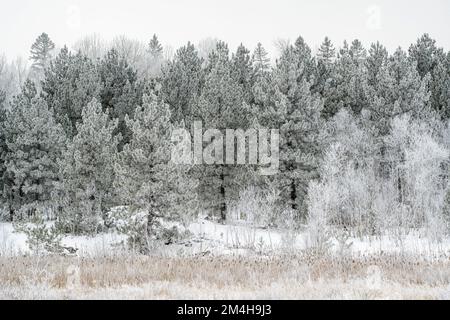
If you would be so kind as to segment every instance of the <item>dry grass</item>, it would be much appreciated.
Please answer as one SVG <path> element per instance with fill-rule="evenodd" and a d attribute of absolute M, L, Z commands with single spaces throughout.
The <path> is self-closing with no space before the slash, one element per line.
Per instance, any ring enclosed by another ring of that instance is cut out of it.
<path fill-rule="evenodd" d="M 413 298 L 430 299 L 450 298 L 450 260 L 443 259 L 433 262 L 420 261 L 412 257 L 383 255 L 359 258 L 320 256 L 308 253 L 271 257 L 184 257 L 172 258 L 126 255 L 86 258 L 50 256 L 42 257 L 0 257 L 0 298 L 27 299 L 76 299 L 80 298 L 121 299 L 186 299 L 196 298 L 289 299 L 356 299 L 409 299 Z M 380 276 L 375 278 L 376 283 L 371 282 L 369 271 L 374 265 Z M 79 275 L 69 275 L 72 269 L 79 270 Z"/>

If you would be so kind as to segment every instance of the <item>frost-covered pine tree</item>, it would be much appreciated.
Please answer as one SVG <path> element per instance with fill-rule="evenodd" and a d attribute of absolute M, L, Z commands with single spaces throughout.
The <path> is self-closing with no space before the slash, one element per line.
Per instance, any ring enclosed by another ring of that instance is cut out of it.
<path fill-rule="evenodd" d="M 387 50 L 380 42 L 372 43 L 368 53 L 368 55 L 365 61 L 365 65 L 367 69 L 367 76 L 369 85 L 376 86 L 379 78 L 379 75 L 383 68 L 387 64 L 388 58 L 388 54 Z"/>
<path fill-rule="evenodd" d="M 8 151 L 5 158 L 6 166 L 5 176 L 9 183 L 5 188 L 10 206 L 21 215 L 25 213 L 29 215 L 49 213 L 55 206 L 53 195 L 55 190 L 54 186 L 58 179 L 58 162 L 63 152 L 66 139 L 63 129 L 55 120 L 53 112 L 42 98 L 30 96 L 30 92 L 25 91 L 14 100 L 11 110 L 3 126 Z M 31 82 L 27 82 L 31 92 L 36 92 Z"/>
<path fill-rule="evenodd" d="M 243 85 L 234 77 L 234 69 L 229 57 L 228 48 L 224 42 L 219 42 L 216 48 L 210 56 L 209 60 L 208 73 L 205 78 L 205 85 L 194 112 L 195 119 L 202 120 L 203 130 L 212 129 L 217 129 L 224 133 L 225 129 L 246 129 L 249 125 L 249 117 L 250 111 L 245 102 Z M 227 213 L 227 204 L 234 196 L 238 192 L 237 181 L 245 178 L 245 174 L 238 174 L 235 170 L 243 170 L 238 166 L 229 166 L 224 164 L 224 155 L 211 153 L 216 160 L 214 165 L 202 166 L 196 166 L 197 172 L 200 179 L 199 192 L 206 209 L 213 215 L 218 215 L 221 221 L 225 221 Z M 214 137 L 210 137 L 211 141 L 204 141 L 204 147 L 214 141 Z"/>
<path fill-rule="evenodd" d="M 428 87 L 429 76 L 422 79 L 415 68 L 414 64 L 409 63 L 406 53 L 399 48 L 389 59 L 383 62 L 380 60 L 383 55 L 370 61 L 379 61 L 377 69 L 370 74 L 368 83 L 365 88 L 365 93 L 367 97 L 367 107 L 370 112 L 370 117 L 378 131 L 380 135 L 386 135 L 389 131 L 389 126 L 390 120 L 397 116 L 404 114 L 409 114 L 414 117 L 424 116 L 431 110 L 427 108 L 430 95 Z"/>
<path fill-rule="evenodd" d="M 429 88 L 431 93 L 430 102 L 431 107 L 439 113 L 442 119 L 448 119 L 450 115 L 449 106 L 450 98 L 450 62 L 449 55 L 444 53 L 444 50 L 436 46 L 436 41 L 427 34 L 424 34 L 418 39 L 416 43 L 410 46 L 409 51 L 409 57 L 412 62 L 416 63 L 418 72 L 422 78 L 429 76 Z"/>
<path fill-rule="evenodd" d="M 352 41 L 352 42 L 349 49 L 349 53 L 352 58 L 355 62 L 356 63 L 363 63 L 367 55 L 366 49 L 363 46 L 360 40 L 356 39 Z"/>
<path fill-rule="evenodd" d="M 445 120 L 450 118 L 450 52 L 446 55 L 444 54 L 440 55 L 433 70 L 431 74 L 430 86 L 431 96 L 431 105 L 434 110 L 436 110 L 442 119 Z"/>
<path fill-rule="evenodd" d="M 121 203 L 128 206 L 130 210 L 130 215 L 137 215 L 134 238 L 133 243 L 140 246 L 141 251 L 148 252 L 150 245 L 150 241 L 157 237 L 156 223 L 158 218 L 171 219 L 184 219 L 193 213 L 194 186 L 186 175 L 186 167 L 171 162 L 172 143 L 171 138 L 173 127 L 170 121 L 170 110 L 168 105 L 163 102 L 161 98 L 152 93 L 143 97 L 143 105 L 136 108 L 134 120 L 127 117 L 126 121 L 132 132 L 132 137 L 130 142 L 119 155 L 115 168 L 116 179 L 114 185 L 119 191 L 119 196 Z"/>
<path fill-rule="evenodd" d="M 442 49 L 436 47 L 436 41 L 429 36 L 429 34 L 425 33 L 418 39 L 416 43 L 411 45 L 409 49 L 409 55 L 412 61 L 416 61 L 417 65 L 417 69 L 421 77 L 425 77 L 428 73 L 432 73 L 433 70 L 436 65 L 438 57 L 442 54 Z"/>
<path fill-rule="evenodd" d="M 60 226 L 67 231 L 76 233 L 93 232 L 102 226 L 102 214 L 106 212 L 111 203 L 112 192 L 112 186 L 114 179 L 114 172 L 113 167 L 117 151 L 117 147 L 120 137 L 112 133 L 117 129 L 118 119 L 110 120 L 108 113 L 102 111 L 102 106 L 95 98 L 82 109 L 82 121 L 77 124 L 77 133 L 69 143 L 60 163 L 60 175 L 61 183 L 59 188 L 63 196 L 63 213 L 59 218 Z"/>
<path fill-rule="evenodd" d="M 4 193 L 5 181 L 5 177 L 4 177 L 6 170 L 6 156 L 8 151 L 6 141 L 5 128 L 4 128 L 7 115 L 7 110 L 5 104 L 6 96 L 4 92 L 0 91 L 0 204 L 6 203 L 6 198 Z"/>
<path fill-rule="evenodd" d="M 40 83 L 44 78 L 44 71 L 49 65 L 52 58 L 52 54 L 55 47 L 55 45 L 48 35 L 49 34 L 43 33 L 35 40 L 31 47 L 30 54 L 30 59 L 32 62 L 32 64 L 30 72 L 29 77 L 34 80 L 38 91 L 40 91 Z"/>
<path fill-rule="evenodd" d="M 321 115 L 323 107 L 323 103 L 319 95 L 311 93 L 311 85 L 305 76 L 304 64 L 291 63 L 287 67 L 284 61 L 279 61 L 275 72 L 275 83 L 285 98 L 280 101 L 274 110 L 275 114 L 280 114 L 279 123 L 274 127 L 280 129 L 280 171 L 278 181 L 279 185 L 287 204 L 303 218 L 306 216 L 306 209 L 305 202 L 308 183 L 313 178 L 317 177 L 318 162 L 321 150 L 320 130 L 323 125 Z"/>
<path fill-rule="evenodd" d="M 149 73 L 150 77 L 156 77 L 160 76 L 162 66 L 163 66 L 164 59 L 163 54 L 163 48 L 156 34 L 154 34 L 148 45 L 148 51 L 150 60 L 149 61 Z"/>
<path fill-rule="evenodd" d="M 322 125 L 322 121 L 320 116 L 323 104 L 319 97 L 315 96 L 310 93 L 310 87 L 308 83 L 304 82 L 299 89 L 301 95 L 298 101 L 290 101 L 287 107 L 287 112 L 285 121 L 280 128 L 281 137 L 280 148 L 280 161 L 281 185 L 288 189 L 288 195 L 289 202 L 294 210 L 299 210 L 300 216 L 306 215 L 304 204 L 309 181 L 317 176 L 318 161 L 320 158 L 321 147 L 320 134 L 320 129 Z"/>
<path fill-rule="evenodd" d="M 58 122 L 62 124 L 68 137 L 71 138 L 76 134 L 76 124 L 81 121 L 81 115 L 83 107 L 87 105 L 93 98 L 99 98 L 101 87 L 100 79 L 96 67 L 91 60 L 80 53 L 73 55 L 65 46 L 52 62 L 45 72 L 45 79 L 42 84 L 42 91 L 49 106 L 54 109 L 55 115 Z"/>
<path fill-rule="evenodd" d="M 318 50 L 317 56 L 317 60 L 324 63 L 324 64 L 328 64 L 332 62 L 335 56 L 335 50 L 333 45 L 331 41 L 328 37 L 325 37 L 325 38 Z"/>
<path fill-rule="evenodd" d="M 330 85 L 331 79 L 332 70 L 334 66 L 333 64 L 335 56 L 335 50 L 331 40 L 326 36 L 318 50 L 317 57 L 317 65 L 315 85 L 312 91 L 320 93 L 323 97 L 326 87 Z"/>
<path fill-rule="evenodd" d="M 300 83 L 304 80 L 309 81 L 309 82 L 314 80 L 315 66 L 314 58 L 312 57 L 311 50 L 302 37 L 299 37 L 296 41 L 294 45 L 288 45 L 283 51 L 280 58 L 276 62 L 276 69 L 280 71 L 277 76 L 279 80 L 279 84 L 283 86 L 285 91 L 289 90 L 288 85 L 295 83 Z"/>
<path fill-rule="evenodd" d="M 149 52 L 153 58 L 162 58 L 163 48 L 159 41 L 155 33 L 149 43 Z"/>
<path fill-rule="evenodd" d="M 373 132 L 378 149 L 378 152 L 373 156 L 376 161 L 376 169 L 380 175 L 384 178 L 392 177 L 396 176 L 398 181 L 397 185 L 398 193 L 402 192 L 404 179 L 397 169 L 398 163 L 405 161 L 404 154 L 393 152 L 386 143 L 385 137 L 389 135 L 392 129 L 391 126 L 393 120 L 401 116 L 408 116 L 412 119 L 420 119 L 425 122 L 426 119 L 434 117 L 432 110 L 429 106 L 430 93 L 428 89 L 429 75 L 422 79 L 419 74 L 414 64 L 410 63 L 405 52 L 399 48 L 388 60 L 380 64 L 377 72 L 372 74 L 372 80 L 366 85 L 365 90 L 367 98 L 367 108 L 364 112 L 365 116 L 363 120 L 367 128 L 370 128 Z"/>
<path fill-rule="evenodd" d="M 264 73 L 269 71 L 270 67 L 270 59 L 267 52 L 261 43 L 258 43 L 253 53 L 252 58 L 252 63 L 254 71 L 255 74 L 259 74 Z"/>
<path fill-rule="evenodd" d="M 349 48 L 346 41 L 341 49 L 340 49 L 333 67 L 329 74 L 329 80 L 325 85 L 322 95 L 324 102 L 323 116 L 328 119 L 335 115 L 340 109 L 345 108 L 353 111 L 353 113 L 358 114 L 366 103 L 366 99 L 364 91 L 364 85 L 367 81 L 367 70 L 364 65 L 365 59 L 365 51 L 359 40 L 354 40 Z"/>
<path fill-rule="evenodd" d="M 204 80 L 204 73 L 202 69 L 203 60 L 199 56 L 193 44 L 190 43 L 178 49 L 172 61 L 169 61 L 163 70 L 161 84 L 161 91 L 165 101 L 169 105 L 173 122 L 179 122 L 183 121 L 188 128 L 191 128 L 192 118 L 192 109 L 201 93 Z"/>
<path fill-rule="evenodd" d="M 55 47 L 55 45 L 48 35 L 47 33 L 41 33 L 35 41 L 31 47 L 31 54 L 30 58 L 33 62 L 32 69 L 39 71 L 42 71 L 48 66 L 52 56 L 52 52 Z"/>
<path fill-rule="evenodd" d="M 123 139 L 119 145 L 119 151 L 124 145 L 129 142 L 130 137 L 130 133 L 125 123 L 125 118 L 127 115 L 132 118 L 135 107 L 141 103 L 141 97 L 142 87 L 138 82 L 137 73 L 128 63 L 125 59 L 121 57 L 115 49 L 111 49 L 106 55 L 100 63 L 98 67 L 101 82 L 100 99 L 103 109 L 107 111 L 111 119 L 118 119 L 119 121 L 115 134 L 121 133 Z"/>
<path fill-rule="evenodd" d="M 251 89 L 252 85 L 252 65 L 251 61 L 250 52 L 246 47 L 240 44 L 237 49 L 236 53 L 232 54 L 231 63 L 232 73 L 238 84 L 242 87 L 245 101 L 248 103 L 251 101 L 252 97 Z"/>

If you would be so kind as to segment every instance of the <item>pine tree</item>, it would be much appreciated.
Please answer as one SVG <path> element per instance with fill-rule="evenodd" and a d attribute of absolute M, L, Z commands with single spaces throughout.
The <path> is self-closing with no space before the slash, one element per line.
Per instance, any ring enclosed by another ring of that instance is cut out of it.
<path fill-rule="evenodd" d="M 107 112 L 103 112 L 101 104 L 95 98 L 82 109 L 82 122 L 77 123 L 77 133 L 69 143 L 60 163 L 60 171 L 61 183 L 59 187 L 63 195 L 63 213 L 59 219 L 60 226 L 67 231 L 78 233 L 93 232 L 102 226 L 102 215 L 106 212 L 112 201 L 112 184 L 114 180 L 114 173 L 113 166 L 117 151 L 117 147 L 120 137 L 112 135 L 118 124 L 118 119 L 110 120 Z"/>
<path fill-rule="evenodd" d="M 35 71 L 42 72 L 49 64 L 51 57 L 52 52 L 55 47 L 55 45 L 46 33 L 42 33 L 36 40 L 33 44 L 31 48 L 31 54 L 30 58 L 33 62 L 32 67 Z"/>
<path fill-rule="evenodd" d="M 388 53 L 385 47 L 378 42 L 372 44 L 369 50 L 369 54 L 366 60 L 366 65 L 368 77 L 368 83 L 372 86 L 376 86 L 379 74 L 386 65 L 388 60 Z"/>
<path fill-rule="evenodd" d="M 37 97 L 38 95 L 37 89 L 35 84 L 32 80 L 28 79 L 29 80 L 26 80 L 24 84 L 20 95 L 22 99 L 26 99 L 27 101 L 31 101 L 32 99 Z"/>
<path fill-rule="evenodd" d="M 141 104 L 141 94 L 142 86 L 138 83 L 136 71 L 129 65 L 127 61 L 120 57 L 117 51 L 112 48 L 107 54 L 101 62 L 98 68 L 101 82 L 100 100 L 104 110 L 108 111 L 110 118 L 119 120 L 115 134 L 121 133 L 123 139 L 119 145 L 119 150 L 121 150 L 124 144 L 128 143 L 130 138 L 130 133 L 125 123 L 125 119 L 126 115 L 132 118 L 135 106 Z"/>
<path fill-rule="evenodd" d="M 270 67 L 270 59 L 267 52 L 264 48 L 261 43 L 258 43 L 257 46 L 254 51 L 252 57 L 252 61 L 253 69 L 255 74 L 262 74 L 269 71 Z"/>
<path fill-rule="evenodd" d="M 372 74 L 372 82 L 366 86 L 366 94 L 368 98 L 367 104 L 371 114 L 371 118 L 379 132 L 379 135 L 383 136 L 389 133 L 389 123 L 394 117 L 405 114 L 409 114 L 413 117 L 419 117 L 429 113 L 428 104 L 430 96 L 428 89 L 429 76 L 422 80 L 414 64 L 410 63 L 405 52 L 399 48 L 387 62 L 380 64 L 379 69 Z"/>
<path fill-rule="evenodd" d="M 236 53 L 232 55 L 231 62 L 232 73 L 238 84 L 242 87 L 245 101 L 248 103 L 250 102 L 252 98 L 251 94 L 252 80 L 251 76 L 252 74 L 252 68 L 250 55 L 250 51 L 241 44 L 240 44 L 237 49 Z"/>
<path fill-rule="evenodd" d="M 389 135 L 392 129 L 391 127 L 393 120 L 402 116 L 407 116 L 413 119 L 420 119 L 424 120 L 428 118 L 433 117 L 433 113 L 429 106 L 430 93 L 428 89 L 429 75 L 422 80 L 414 64 L 410 63 L 405 52 L 399 48 L 388 60 L 385 64 L 381 65 L 374 78 L 372 84 L 367 84 L 365 88 L 367 99 L 367 111 L 363 119 L 364 126 L 372 131 L 376 143 L 377 153 L 372 155 L 376 162 L 376 169 L 378 174 L 385 178 L 392 176 L 397 165 L 396 161 L 403 161 L 402 158 L 396 159 L 393 152 L 389 151 L 384 138 Z M 399 181 L 398 184 L 399 192 L 401 187 L 401 177 L 398 177 Z"/>
<path fill-rule="evenodd" d="M 50 210 L 56 207 L 53 198 L 55 190 L 54 186 L 58 179 L 58 162 L 63 151 L 66 139 L 62 127 L 55 121 L 52 110 L 48 108 L 44 99 L 37 97 L 29 97 L 25 93 L 16 98 L 4 124 L 4 129 L 8 151 L 6 155 L 6 168 L 5 177 L 9 181 L 6 192 L 10 206 L 14 211 L 18 210 L 22 213 L 34 214 L 40 210 Z M 29 82 L 27 86 L 32 86 Z"/>
<path fill-rule="evenodd" d="M 162 54 L 163 50 L 162 46 L 159 41 L 156 35 L 155 33 L 149 43 L 149 51 L 152 57 L 155 58 L 162 58 Z"/>
<path fill-rule="evenodd" d="M 331 41 L 328 37 L 325 37 L 325 38 L 318 50 L 317 57 L 318 62 L 321 62 L 326 65 L 332 63 L 335 56 L 335 50 L 333 45 Z"/>
<path fill-rule="evenodd" d="M 157 34 L 154 34 L 148 45 L 148 50 L 150 57 L 150 59 L 149 64 L 150 62 L 149 71 L 150 77 L 156 77 L 160 76 L 162 65 L 163 67 L 163 48 L 158 39 L 156 35 Z"/>
<path fill-rule="evenodd" d="M 330 73 L 330 79 L 326 84 L 322 95 L 324 102 L 323 116 L 328 119 L 334 116 L 340 109 L 345 108 L 350 110 L 355 114 L 359 114 L 366 103 L 366 97 L 364 89 L 367 79 L 367 70 L 365 66 L 365 50 L 362 46 L 359 40 L 354 40 L 349 48 L 347 41 L 339 51 L 334 65 Z"/>
<path fill-rule="evenodd" d="M 49 106 L 54 109 L 57 121 L 62 124 L 68 137 L 71 138 L 76 134 L 76 124 L 81 121 L 81 114 L 83 107 L 89 103 L 94 98 L 99 98 L 101 87 L 100 79 L 96 67 L 91 60 L 80 53 L 73 55 L 65 46 L 51 63 L 49 67 L 45 72 L 45 79 L 42 84 L 42 90 Z"/>
<path fill-rule="evenodd" d="M 0 203 L 4 203 L 7 201 L 6 197 L 4 193 L 5 183 L 4 177 L 6 170 L 6 158 L 8 151 L 6 142 L 5 127 L 5 123 L 7 116 L 7 110 L 5 104 L 6 96 L 4 92 L 0 91 Z"/>
<path fill-rule="evenodd" d="M 223 131 L 229 129 L 247 128 L 249 112 L 245 104 L 244 93 L 244 88 L 234 76 L 233 70 L 233 66 L 229 58 L 228 46 L 222 42 L 218 42 L 216 50 L 211 53 L 207 69 L 210 72 L 206 75 L 205 84 L 194 112 L 195 119 L 202 121 L 203 129 L 217 129 Z M 203 166 L 196 166 L 197 173 L 200 178 L 199 192 L 206 209 L 214 215 L 218 212 L 221 222 L 226 221 L 227 207 L 227 203 L 232 200 L 234 196 L 234 192 L 239 191 L 237 185 L 238 181 L 237 177 L 244 178 L 245 175 L 236 173 L 242 168 L 217 163 L 213 165 Z"/>
<path fill-rule="evenodd" d="M 295 42 L 293 47 L 294 51 L 297 61 L 294 62 L 300 67 L 301 65 L 304 70 L 303 71 L 305 77 L 304 79 L 308 81 L 312 81 L 314 76 L 315 68 L 315 63 L 313 55 L 312 57 L 311 49 L 300 35 Z"/>
<path fill-rule="evenodd" d="M 365 60 L 367 53 L 361 42 L 357 39 L 356 39 L 352 41 L 349 51 L 349 54 L 355 63 L 361 63 Z"/>
<path fill-rule="evenodd" d="M 186 168 L 175 164 L 170 161 L 172 143 L 171 136 L 173 128 L 170 120 L 171 116 L 169 106 L 151 92 L 149 96 L 145 95 L 143 99 L 143 105 L 136 108 L 134 121 L 127 117 L 126 122 L 132 132 L 132 139 L 120 154 L 115 168 L 116 178 L 114 185 L 120 192 L 120 197 L 123 204 L 128 205 L 132 212 L 144 210 L 146 221 L 137 239 L 132 239 L 141 245 L 141 250 L 147 253 L 149 248 L 149 241 L 155 238 L 156 234 L 155 225 L 157 218 L 178 219 L 194 209 L 192 205 L 193 201 L 192 192 L 193 187 L 185 173 Z"/>
<path fill-rule="evenodd" d="M 325 92 L 327 86 L 330 85 L 332 71 L 334 66 L 333 64 L 335 56 L 335 50 L 332 44 L 330 38 L 326 37 L 320 47 L 317 54 L 317 63 L 316 78 L 315 85 L 312 92 L 317 92 L 323 96 Z"/>
<path fill-rule="evenodd" d="M 285 48 L 281 56 L 276 63 L 276 71 L 274 71 L 278 80 L 278 84 L 282 92 L 288 92 L 292 86 L 296 86 L 300 84 L 304 81 L 310 82 L 314 81 L 315 69 L 315 64 L 314 59 L 311 54 L 311 50 L 301 36 L 296 41 L 294 46 L 290 45 Z"/>
<path fill-rule="evenodd" d="M 303 78 L 299 83 L 297 73 L 291 69 L 285 70 L 283 63 L 275 70 L 275 82 L 282 95 L 273 111 L 278 123 L 274 124 L 274 128 L 280 128 L 280 172 L 276 178 L 284 200 L 297 215 L 299 219 L 304 219 L 306 215 L 306 198 L 307 188 L 310 181 L 318 176 L 318 166 L 322 143 L 320 133 L 323 123 L 321 116 L 323 103 L 319 96 L 311 93 L 311 84 Z"/>
<path fill-rule="evenodd" d="M 433 70 L 431 74 L 430 86 L 431 96 L 431 105 L 433 109 L 437 111 L 440 116 L 442 120 L 446 120 L 450 118 L 450 53 L 446 55 L 441 55 L 438 59 L 436 65 Z"/>
<path fill-rule="evenodd" d="M 183 121 L 186 126 L 190 129 L 192 120 L 192 111 L 193 107 L 201 93 L 204 80 L 204 74 L 202 68 L 203 61 L 199 56 L 194 46 L 190 42 L 186 45 L 177 50 L 173 60 L 169 62 L 163 70 L 161 85 L 161 91 L 164 99 L 171 109 L 172 123 Z"/>
<path fill-rule="evenodd" d="M 206 68 L 205 68 L 207 73 L 210 73 L 213 68 L 220 62 L 222 63 L 226 62 L 229 63 L 229 51 L 228 44 L 223 41 L 219 40 L 216 43 L 214 50 L 212 50 L 208 56 Z"/>
<path fill-rule="evenodd" d="M 432 72 L 437 62 L 437 59 L 440 54 L 442 54 L 442 49 L 436 48 L 436 41 L 429 36 L 430 35 L 426 33 L 417 40 L 416 44 L 411 45 L 409 49 L 409 55 L 411 59 L 417 62 L 417 68 L 419 73 L 421 77 L 425 77 L 427 74 Z"/>
<path fill-rule="evenodd" d="M 422 78 L 426 77 L 428 75 L 430 76 L 430 80 L 429 84 L 431 93 L 430 103 L 432 108 L 438 112 L 443 120 L 449 119 L 449 106 L 448 104 L 450 95 L 449 91 L 450 79 L 450 67 L 448 57 L 444 52 L 442 48 L 437 48 L 435 40 L 431 38 L 428 34 L 425 34 L 417 40 L 416 44 L 411 45 L 409 49 L 409 55 L 412 62 L 416 63 L 418 72 Z"/>

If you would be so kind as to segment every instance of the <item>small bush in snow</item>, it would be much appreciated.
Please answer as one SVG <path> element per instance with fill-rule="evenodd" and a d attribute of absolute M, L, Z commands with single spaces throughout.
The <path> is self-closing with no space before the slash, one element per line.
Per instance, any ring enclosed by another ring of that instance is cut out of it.
<path fill-rule="evenodd" d="M 112 209 L 107 213 L 106 218 L 107 224 L 118 232 L 124 234 L 128 237 L 127 242 L 128 246 L 134 251 L 140 252 L 145 251 L 144 248 L 148 247 L 148 243 L 149 239 L 145 237 L 146 233 L 145 231 L 147 224 L 147 214 L 144 212 L 140 212 L 138 211 L 130 212 L 130 208 L 123 206 L 119 207 L 116 207 Z"/>
<path fill-rule="evenodd" d="M 159 220 L 155 220 L 152 224 L 152 230 L 151 234 L 144 232 L 148 226 L 147 223 L 148 213 L 141 211 L 134 211 L 127 207 L 123 206 L 114 208 L 107 214 L 106 220 L 109 225 L 120 233 L 124 234 L 128 237 L 127 242 L 128 245 L 131 250 L 146 254 L 152 246 L 153 242 L 160 241 L 167 245 L 179 242 L 191 235 L 188 230 L 182 230 L 182 226 L 166 226 Z"/>
<path fill-rule="evenodd" d="M 54 226 L 50 226 L 46 224 L 42 218 L 36 217 L 29 223 L 23 222 L 15 223 L 14 226 L 16 232 L 21 232 L 25 234 L 27 238 L 26 242 L 28 245 L 30 250 L 35 254 L 56 253 L 58 254 L 63 252 L 64 248 L 61 244 L 62 236 L 58 229 Z"/>

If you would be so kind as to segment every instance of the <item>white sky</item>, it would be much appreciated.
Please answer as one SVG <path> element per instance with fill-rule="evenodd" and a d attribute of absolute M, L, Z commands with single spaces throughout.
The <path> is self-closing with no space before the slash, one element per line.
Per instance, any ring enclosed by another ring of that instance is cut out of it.
<path fill-rule="evenodd" d="M 148 42 L 153 33 L 157 34 L 161 42 L 177 48 L 189 41 L 196 43 L 205 37 L 216 37 L 229 43 L 232 50 L 242 41 L 252 51 L 259 40 L 273 56 L 276 52 L 273 43 L 276 38 L 287 38 L 293 40 L 299 35 L 303 36 L 314 50 L 327 34 L 338 48 L 344 40 L 360 39 L 366 46 L 378 39 L 392 51 L 399 45 L 406 49 L 423 33 L 427 32 L 438 41 L 439 46 L 450 49 L 450 1 L 446 0 L 338 0 L 278 0 L 274 1 L 262 0 L 64 0 L 0 0 L 0 53 L 3 52 L 11 59 L 19 55 L 28 57 L 29 48 L 37 36 L 42 32 L 47 32 L 58 46 L 70 45 L 84 35 L 98 33 L 107 40 L 121 34 Z"/>

